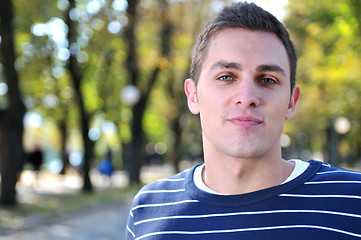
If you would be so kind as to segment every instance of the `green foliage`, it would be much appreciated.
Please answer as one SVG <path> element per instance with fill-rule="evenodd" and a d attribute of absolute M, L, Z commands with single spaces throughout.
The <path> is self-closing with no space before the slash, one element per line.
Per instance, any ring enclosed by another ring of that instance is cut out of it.
<path fill-rule="evenodd" d="M 54 129 L 65 123 L 70 138 L 67 143 L 76 149 L 81 148 L 81 140 L 74 141 L 74 133 L 79 134 L 79 110 L 76 103 L 73 86 L 66 68 L 66 63 L 71 54 L 76 56 L 83 78 L 81 88 L 84 98 L 85 108 L 91 119 L 93 128 L 101 129 L 98 119 L 103 122 L 109 121 L 117 125 L 116 140 L 102 133 L 96 141 L 96 156 L 102 156 L 108 145 L 115 149 L 122 149 L 113 145 L 121 145 L 130 141 L 132 137 L 130 127 L 132 120 L 132 112 L 130 107 L 121 102 L 119 95 L 122 88 L 131 83 L 125 65 L 127 51 L 125 38 L 123 34 L 129 20 L 125 13 L 126 9 L 114 9 L 112 1 L 93 1 L 100 4 L 99 8 L 91 9 L 87 0 L 76 0 L 77 6 L 71 13 L 71 17 L 76 26 L 77 43 L 69 43 L 66 37 L 68 29 L 65 24 L 64 13 L 68 5 L 66 0 L 51 1 L 41 0 L 13 0 L 15 7 L 15 24 L 17 59 L 16 66 L 20 76 L 22 92 L 28 111 L 39 113 L 45 122 L 49 121 Z M 198 1 L 168 1 L 169 9 L 167 13 L 170 23 L 173 27 L 170 56 L 164 57 L 160 52 L 162 22 L 160 20 L 161 11 L 158 0 L 141 1 L 137 12 L 139 18 L 136 33 L 136 40 L 139 46 L 136 50 L 137 60 L 141 68 L 139 89 L 145 91 L 154 66 L 158 66 L 162 70 L 152 91 L 143 122 L 146 138 L 151 142 L 166 142 L 169 150 L 177 137 L 171 126 L 182 118 L 183 137 L 188 145 L 201 140 L 193 135 L 199 130 L 199 125 L 187 112 L 182 82 L 187 78 L 192 45 L 199 28 L 213 13 L 210 7 L 213 0 L 202 1 L 202 9 Z M 42 139 L 44 147 L 54 148 L 54 144 Z M 59 130 L 53 129 L 54 139 L 60 139 Z M 120 1 L 126 7 L 125 1 Z M 99 113 L 103 114 L 99 119 Z M 39 131 L 43 130 L 41 125 Z"/>
<path fill-rule="evenodd" d="M 361 139 L 361 107 L 360 103 L 361 97 L 361 22 L 360 17 L 361 5 L 359 0 L 328 1 L 324 0 L 288 0 L 289 15 L 285 21 L 293 39 L 299 56 L 297 82 L 301 87 L 301 97 L 295 118 L 286 124 L 285 133 L 292 135 L 295 143 L 303 148 L 308 148 L 313 152 L 323 151 L 327 142 L 326 130 L 332 119 L 342 116 L 348 118 L 351 123 L 351 130 L 342 137 L 340 145 L 345 156 L 350 155 L 353 159 L 360 157 Z M 143 126 L 148 142 L 166 142 L 170 149 L 176 138 L 181 137 L 185 155 L 193 145 L 200 145 L 200 130 L 197 117 L 191 116 L 188 112 L 183 91 L 183 81 L 187 78 L 192 45 L 200 27 L 213 13 L 212 0 L 202 1 L 202 8 L 199 1 L 168 1 L 169 7 L 167 15 L 173 28 L 170 55 L 166 57 L 161 55 L 161 11 L 158 0 L 141 1 L 137 10 L 138 22 L 136 30 L 136 40 L 138 44 L 136 55 L 140 68 L 140 81 L 138 86 L 142 92 L 146 91 L 154 66 L 160 66 L 161 72 L 158 79 L 152 90 L 143 121 Z M 16 17 L 15 24 L 17 58 L 16 66 L 19 71 L 23 96 L 29 111 L 40 113 L 42 117 L 56 124 L 65 121 L 69 132 L 79 132 L 79 114 L 75 103 L 74 90 L 65 67 L 69 47 L 68 41 L 61 41 L 61 33 L 66 34 L 67 30 L 64 23 L 64 13 L 67 1 L 26 0 L 14 0 Z M 117 140 L 102 133 L 96 142 L 97 156 L 102 156 L 108 145 L 113 146 L 127 143 L 132 139 L 130 127 L 132 120 L 131 107 L 123 104 L 118 96 L 125 85 L 131 84 L 125 65 L 127 51 L 124 30 L 129 20 L 125 13 L 126 9 L 115 9 L 112 5 L 114 1 L 94 1 L 100 3 L 99 8 L 92 11 L 87 0 L 77 0 L 77 8 L 73 13 L 72 17 L 77 26 L 77 44 L 72 46 L 72 54 L 76 56 L 84 78 L 81 86 L 86 109 L 95 127 L 100 112 L 103 114 L 102 123 L 109 121 L 117 126 Z M 57 22 L 57 38 L 49 32 L 43 33 L 36 32 L 37 27 L 43 27 Z M 177 121 L 181 122 L 182 130 L 179 137 L 173 128 Z M 126 0 L 122 2 L 126 8 Z"/>
<path fill-rule="evenodd" d="M 359 1 L 348 0 L 336 1 L 328 1 L 324 0 L 318 1 L 310 0 L 300 1 L 290 0 L 288 5 L 290 13 L 285 23 L 290 30 L 298 52 L 299 58 L 297 80 L 301 88 L 301 100 L 298 106 L 298 112 L 293 122 L 292 131 L 303 132 L 307 134 L 309 143 L 314 151 L 322 151 L 327 142 L 325 132 L 331 120 L 340 117 L 347 117 L 351 122 L 351 130 L 344 138 L 346 145 L 360 144 L 360 128 L 358 124 L 361 119 L 361 107 L 359 103 L 361 99 L 361 84 L 359 80 L 361 76 L 361 33 L 360 29 L 361 23 L 359 15 L 361 8 Z M 350 149 L 347 154 L 352 158 L 356 158 L 358 153 L 356 147 Z"/>

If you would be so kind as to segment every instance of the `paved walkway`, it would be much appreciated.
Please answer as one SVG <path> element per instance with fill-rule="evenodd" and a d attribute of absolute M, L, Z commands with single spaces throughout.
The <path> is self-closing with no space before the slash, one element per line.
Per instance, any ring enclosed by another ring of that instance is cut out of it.
<path fill-rule="evenodd" d="M 117 239 L 121 240 L 125 239 L 125 230 L 131 199 L 111 203 L 107 205 L 102 205 L 86 210 L 54 219 L 45 219 L 32 216 L 24 221 L 21 227 L 8 235 L 0 235 L 0 240 L 58 240 L 62 239 L 73 240 L 105 240 Z M 39 202 L 39 195 L 50 194 L 52 195 L 77 193 L 82 185 L 82 180 L 80 176 L 76 174 L 69 174 L 64 176 L 43 172 L 37 177 L 32 171 L 23 171 L 20 183 L 17 185 L 18 199 L 20 203 Z M 123 187 L 127 185 L 127 179 L 123 172 L 115 172 L 110 180 L 101 176 L 95 170 L 91 174 L 93 186 L 99 189 L 110 187 Z"/>
<path fill-rule="evenodd" d="M 121 240 L 125 239 L 125 229 L 132 198 L 131 200 L 115 202 L 107 205 L 103 205 L 86 211 L 78 212 L 62 218 L 46 222 L 42 219 L 28 219 L 21 229 L 4 236 L 0 234 L 0 240 L 93 240 L 110 240 L 114 239 Z M 43 172 L 37 177 L 32 171 L 24 171 L 22 174 L 20 184 L 17 185 L 17 189 L 19 202 L 27 203 L 39 201 L 39 195 L 45 194 L 52 194 L 77 193 L 82 186 L 82 180 L 77 173 L 71 173 L 64 176 Z M 103 177 L 94 169 L 91 173 L 92 182 L 95 187 L 100 189 L 110 187 L 125 187 L 128 183 L 127 178 L 124 172 L 118 171 L 113 174 L 111 180 Z M 154 166 L 143 169 L 141 176 L 143 182 L 150 182 L 163 177 L 168 176 L 173 174 L 171 166 Z"/>
<path fill-rule="evenodd" d="M 70 240 L 109 240 L 114 239 L 121 240 L 125 240 L 125 228 L 130 204 L 130 200 L 129 202 L 114 203 L 110 205 L 101 207 L 85 212 L 77 214 L 62 220 L 56 223 L 47 225 L 47 224 L 31 229 L 16 232 L 8 236 L 0 237 L 1 240 L 61 240 L 65 239 Z"/>

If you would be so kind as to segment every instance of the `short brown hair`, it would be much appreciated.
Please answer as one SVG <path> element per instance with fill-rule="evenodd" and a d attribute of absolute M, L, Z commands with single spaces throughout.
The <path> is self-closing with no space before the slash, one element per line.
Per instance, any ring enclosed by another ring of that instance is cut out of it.
<path fill-rule="evenodd" d="M 208 45 L 212 37 L 219 32 L 225 29 L 234 28 L 241 28 L 253 31 L 263 31 L 273 33 L 280 39 L 285 47 L 289 59 L 290 67 L 290 76 L 291 94 L 295 84 L 295 80 L 297 60 L 297 56 L 292 42 L 290 39 L 288 32 L 282 23 L 275 17 L 273 15 L 259 7 L 253 3 L 248 3 L 246 2 L 242 3 L 238 2 L 226 7 L 204 26 L 199 35 L 193 49 L 192 60 L 190 72 L 190 77 L 194 80 L 196 85 L 197 85 L 200 75 L 202 66 L 208 49 Z"/>

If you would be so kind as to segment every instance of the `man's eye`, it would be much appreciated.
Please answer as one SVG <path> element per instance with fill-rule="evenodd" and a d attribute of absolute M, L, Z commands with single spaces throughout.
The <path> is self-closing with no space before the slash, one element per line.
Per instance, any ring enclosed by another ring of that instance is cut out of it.
<path fill-rule="evenodd" d="M 277 81 L 271 78 L 264 78 L 260 81 L 264 84 L 268 84 L 269 85 L 276 84 L 277 82 Z"/>
<path fill-rule="evenodd" d="M 222 75 L 224 76 L 220 76 L 218 79 L 222 81 L 232 81 L 233 79 L 233 77 L 229 75 Z"/>

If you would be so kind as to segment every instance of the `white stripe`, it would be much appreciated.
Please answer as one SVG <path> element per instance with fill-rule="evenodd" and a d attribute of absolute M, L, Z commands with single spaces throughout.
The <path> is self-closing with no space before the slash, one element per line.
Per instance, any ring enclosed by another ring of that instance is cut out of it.
<path fill-rule="evenodd" d="M 135 210 L 139 208 L 152 207 L 168 206 L 182 204 L 184 203 L 199 202 L 198 200 L 182 200 L 184 201 L 172 202 L 165 203 L 153 204 L 148 204 L 138 205 L 132 208 L 132 210 Z"/>
<path fill-rule="evenodd" d="M 129 233 L 133 236 L 134 239 L 135 237 L 135 233 L 134 235 L 133 230 L 132 232 L 128 225 L 126 225 L 126 228 Z"/>
<path fill-rule="evenodd" d="M 184 178 L 175 179 L 163 178 L 165 179 L 160 179 L 156 181 L 171 181 L 169 182 L 183 181 L 186 179 Z"/>
<path fill-rule="evenodd" d="M 175 189 L 173 190 L 151 190 L 138 192 L 138 194 L 133 198 L 137 198 L 139 195 L 151 193 L 151 194 L 154 193 L 173 193 L 185 191 L 185 189 Z"/>
<path fill-rule="evenodd" d="M 354 233 L 338 229 L 328 227 L 311 225 L 288 225 L 284 226 L 275 226 L 265 227 L 251 228 L 235 229 L 221 230 L 199 231 L 171 231 L 155 232 L 147 234 L 146 234 L 135 239 L 136 240 L 138 240 L 152 236 L 159 235 L 174 234 L 191 235 L 204 234 L 225 233 L 245 232 L 250 231 L 274 230 L 281 229 L 303 228 L 314 229 L 326 230 L 329 231 L 336 232 L 357 237 L 361 237 L 361 234 Z"/>
<path fill-rule="evenodd" d="M 294 194 L 282 194 L 278 196 L 285 197 L 297 197 L 314 198 L 346 198 L 361 199 L 361 196 L 349 195 L 312 195 Z"/>
<path fill-rule="evenodd" d="M 131 211 L 130 209 L 129 214 L 132 218 L 133 216 L 134 218 L 132 210 Z"/>
<path fill-rule="evenodd" d="M 361 175 L 361 173 L 359 172 L 350 171 L 342 170 L 337 170 L 333 171 L 319 172 L 316 174 L 324 174 L 339 173 L 343 173 L 356 174 Z"/>
<path fill-rule="evenodd" d="M 360 184 L 361 182 L 361 181 L 320 181 L 318 182 L 306 182 L 303 184 L 321 184 L 336 183 L 356 183 Z"/>
<path fill-rule="evenodd" d="M 330 211 L 316 210 L 271 210 L 269 211 L 245 212 L 222 213 L 218 214 L 193 215 L 187 215 L 171 216 L 155 218 L 142 220 L 142 221 L 135 222 L 134 225 L 138 225 L 144 223 L 163 220 L 176 219 L 191 219 L 201 218 L 222 217 L 234 216 L 247 215 L 254 215 L 267 214 L 288 213 L 311 213 L 328 214 L 345 216 L 350 217 L 361 218 L 361 215 L 348 213 Z"/>

